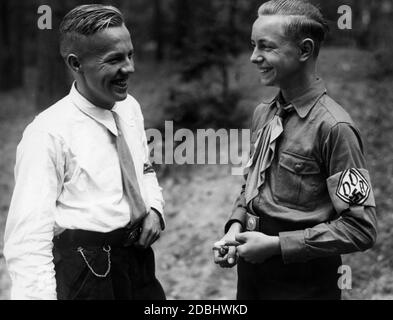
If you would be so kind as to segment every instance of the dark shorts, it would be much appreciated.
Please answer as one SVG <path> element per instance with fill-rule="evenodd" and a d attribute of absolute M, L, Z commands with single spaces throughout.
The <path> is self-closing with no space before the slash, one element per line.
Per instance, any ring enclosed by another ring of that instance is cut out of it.
<path fill-rule="evenodd" d="M 134 246 L 124 247 L 111 245 L 109 250 L 109 246 L 105 245 L 100 246 L 86 245 L 77 246 L 73 245 L 69 247 L 57 245 L 55 240 L 53 250 L 56 278 L 58 299 L 74 300 L 111 300 L 115 299 L 130 300 L 165 300 L 165 294 L 161 285 L 155 276 L 155 262 L 153 250 L 151 248 L 141 249 Z M 82 252 L 85 258 L 84 260 L 80 248 L 83 248 Z M 108 258 L 108 250 L 110 255 Z"/>
<path fill-rule="evenodd" d="M 338 268 L 342 264 L 340 256 L 327 257 L 314 259 L 304 263 L 300 263 L 284 264 L 280 255 L 269 259 L 261 264 L 252 264 L 247 262 L 240 258 L 238 264 L 238 274 L 237 299 L 242 300 L 246 299 L 253 300 L 326 300 L 337 300 L 341 299 L 341 291 L 338 286 L 338 281 L 341 274 L 338 273 Z"/>

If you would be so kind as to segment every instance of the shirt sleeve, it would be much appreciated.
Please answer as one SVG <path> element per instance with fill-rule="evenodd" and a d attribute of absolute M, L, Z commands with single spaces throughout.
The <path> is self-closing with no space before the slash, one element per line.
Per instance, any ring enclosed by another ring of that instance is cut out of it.
<path fill-rule="evenodd" d="M 241 188 L 239 196 L 237 197 L 233 206 L 232 212 L 224 227 L 224 232 L 227 233 L 230 227 L 234 222 L 239 222 L 242 226 L 243 231 L 245 228 L 247 217 L 246 215 L 247 211 L 247 207 L 245 195 L 245 182 Z M 255 149 L 255 143 L 257 139 L 257 125 L 261 122 L 261 118 L 264 114 L 264 105 L 261 104 L 257 106 L 255 110 L 252 118 L 251 129 L 250 154 L 250 159 Z M 244 176 L 245 180 L 247 180 L 247 175 Z"/>
<path fill-rule="evenodd" d="M 229 219 L 226 223 L 224 228 L 224 232 L 227 233 L 230 227 L 234 222 L 238 222 L 242 225 L 242 229 L 245 229 L 246 221 L 246 215 L 247 209 L 245 195 L 245 184 L 241 186 L 241 191 L 239 195 L 236 199 L 233 208 L 231 215 Z"/>
<path fill-rule="evenodd" d="M 142 113 L 138 102 L 138 110 L 137 117 L 140 121 L 142 133 L 142 143 L 143 147 L 144 175 L 143 173 L 144 185 L 148 194 L 151 208 L 155 210 L 158 214 L 160 219 L 161 229 L 164 230 L 166 226 L 164 211 L 164 207 L 165 203 L 162 192 L 162 189 L 159 184 L 157 178 L 155 171 L 149 159 L 149 154 L 150 154 L 145 131 L 144 128 L 144 121 Z"/>
<path fill-rule="evenodd" d="M 362 142 L 358 131 L 350 123 L 338 123 L 330 130 L 322 147 L 322 157 L 328 177 L 326 182 L 330 198 L 337 215 L 334 220 L 319 224 L 309 229 L 279 233 L 282 256 L 285 263 L 300 262 L 323 256 L 336 255 L 367 250 L 375 244 L 377 233 L 377 226 L 375 202 L 370 179 L 362 149 Z"/>
<path fill-rule="evenodd" d="M 4 245 L 4 254 L 12 282 L 11 299 L 56 299 L 56 285 L 52 251 L 52 241 L 54 233 L 54 212 L 57 198 L 61 189 L 62 172 L 59 157 L 61 146 L 54 138 L 47 133 L 36 131 L 29 126 L 25 131 L 22 139 L 17 149 L 15 172 L 15 186 L 6 223 Z"/>

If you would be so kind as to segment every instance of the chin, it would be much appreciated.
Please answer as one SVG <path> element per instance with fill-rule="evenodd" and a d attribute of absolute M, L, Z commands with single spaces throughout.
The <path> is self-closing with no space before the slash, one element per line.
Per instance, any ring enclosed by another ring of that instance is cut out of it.
<path fill-rule="evenodd" d="M 260 83 L 264 86 L 271 87 L 275 87 L 277 86 L 274 82 L 270 80 L 266 80 L 262 78 L 261 80 L 260 78 Z"/>
<path fill-rule="evenodd" d="M 114 94 L 115 101 L 122 101 L 126 99 L 128 94 L 128 92 L 124 92 L 126 93 L 118 93 Z"/>

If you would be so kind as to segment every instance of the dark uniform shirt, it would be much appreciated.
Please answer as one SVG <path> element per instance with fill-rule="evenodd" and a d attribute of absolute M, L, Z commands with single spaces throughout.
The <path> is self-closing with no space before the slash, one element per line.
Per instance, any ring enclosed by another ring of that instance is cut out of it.
<path fill-rule="evenodd" d="M 279 236 L 283 263 L 302 262 L 315 258 L 366 250 L 372 246 L 376 238 L 376 214 L 374 197 L 363 151 L 363 145 L 359 132 L 348 113 L 337 103 L 326 94 L 326 90 L 321 80 L 316 80 L 309 88 L 290 101 L 294 108 L 284 121 L 284 130 L 278 144 L 272 165 L 266 172 L 266 181 L 250 204 L 246 204 L 243 185 L 241 194 L 237 199 L 231 216 L 225 227 L 226 232 L 233 221 L 239 221 L 246 228 L 246 211 L 250 212 L 260 217 L 261 231 L 267 234 Z M 252 124 L 251 143 L 253 152 L 258 131 L 276 114 L 276 100 L 280 98 L 280 93 L 271 103 L 259 105 L 255 111 Z"/>

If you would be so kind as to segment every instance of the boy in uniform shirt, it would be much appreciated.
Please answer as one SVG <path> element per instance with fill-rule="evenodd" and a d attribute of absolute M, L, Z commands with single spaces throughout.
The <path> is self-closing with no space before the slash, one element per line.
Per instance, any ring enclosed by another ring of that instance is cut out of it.
<path fill-rule="evenodd" d="M 279 87 L 279 93 L 272 101 L 260 104 L 256 109 L 252 120 L 251 157 L 245 173 L 246 181 L 235 203 L 233 211 L 225 226 L 225 235 L 220 243 L 239 242 L 238 246 L 229 246 L 228 252 L 215 250 L 215 262 L 224 267 L 238 266 L 237 299 L 341 299 L 341 292 L 338 283 L 341 254 L 363 251 L 372 247 L 376 240 L 376 220 L 375 201 L 363 151 L 363 145 L 359 131 L 346 111 L 328 95 L 322 80 L 316 76 L 316 64 L 320 46 L 325 37 L 328 27 L 320 11 L 309 2 L 298 0 L 274 0 L 263 4 L 258 11 L 258 17 L 253 26 L 251 40 L 254 50 L 250 59 L 259 69 L 262 85 Z"/>

